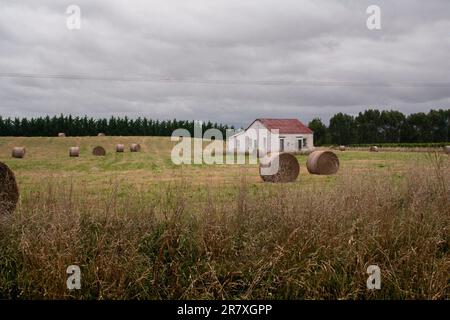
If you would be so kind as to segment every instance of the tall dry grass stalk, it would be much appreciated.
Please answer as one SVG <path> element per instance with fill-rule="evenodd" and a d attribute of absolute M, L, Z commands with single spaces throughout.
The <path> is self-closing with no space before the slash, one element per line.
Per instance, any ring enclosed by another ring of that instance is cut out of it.
<path fill-rule="evenodd" d="M 278 185 L 251 184 L 243 177 L 236 188 L 210 188 L 193 192 L 188 180 L 178 179 L 159 189 L 128 188 L 112 183 L 109 194 L 89 194 L 84 187 L 65 182 L 56 185 L 52 182 L 38 190 L 24 194 L 16 214 L 2 220 L 0 227 L 0 298 L 155 299 L 179 298 L 190 299 L 282 299 L 448 299 L 450 295 L 448 276 L 450 272 L 449 244 L 450 240 L 450 202 L 449 197 L 450 171 L 447 163 L 438 162 L 440 167 L 431 166 L 415 169 L 404 175 L 377 171 L 362 174 L 337 175 L 334 183 L 305 186 L 288 184 Z M 67 291 L 65 269 L 72 264 L 80 265 L 82 273 L 82 288 L 78 291 Z M 382 290 L 366 290 L 367 265 L 378 264 L 382 274 Z"/>

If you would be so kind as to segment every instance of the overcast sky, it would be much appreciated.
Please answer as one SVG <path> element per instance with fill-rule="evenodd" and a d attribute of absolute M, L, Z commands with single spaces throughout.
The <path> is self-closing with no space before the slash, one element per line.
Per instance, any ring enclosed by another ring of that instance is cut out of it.
<path fill-rule="evenodd" d="M 111 0 L 48 1 L 0 0 L 0 116 L 34 116 L 64 113 L 102 117 L 114 115 L 142 116 L 163 119 L 187 119 L 210 120 L 237 125 L 246 125 L 257 117 L 297 118 L 306 122 L 317 116 L 326 121 L 337 112 L 355 114 L 367 108 L 394 109 L 409 113 L 450 107 L 450 74 L 450 0 L 398 0 L 394 1 L 334 0 L 134 0 L 127 1 Z M 82 75 L 105 78 L 101 80 L 83 80 L 4 77 L 8 73 L 40 75 Z M 81 7 L 81 30 L 68 30 L 66 9 L 71 3 Z M 381 30 L 368 30 L 366 8 L 374 3 L 381 8 Z M 144 81 L 110 81 L 114 78 L 138 78 L 148 79 L 179 79 L 172 82 Z M 226 84 L 200 83 L 210 79 L 231 82 Z M 421 82 L 420 86 L 404 86 L 410 82 Z M 271 85 L 262 85 L 261 81 L 275 81 Z M 284 85 L 287 81 L 298 81 L 293 85 Z M 344 85 L 319 85 L 328 82 Z"/>

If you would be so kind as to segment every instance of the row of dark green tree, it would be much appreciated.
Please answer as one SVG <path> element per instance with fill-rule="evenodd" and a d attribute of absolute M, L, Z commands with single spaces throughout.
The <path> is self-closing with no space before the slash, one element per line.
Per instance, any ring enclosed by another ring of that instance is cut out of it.
<path fill-rule="evenodd" d="M 450 109 L 431 110 L 427 113 L 422 112 L 405 115 L 399 111 L 389 110 L 385 110 L 381 111 L 373 109 L 362 111 L 356 116 L 340 113 L 335 114 L 331 119 L 328 127 L 318 118 L 313 119 L 308 125 L 314 132 L 314 144 L 318 146 L 330 144 L 343 145 L 358 144 L 381 143 L 421 143 L 444 142 L 450 141 Z"/>
<path fill-rule="evenodd" d="M 360 113 L 356 116 L 340 113 L 335 114 L 331 119 L 328 127 L 318 118 L 313 119 L 308 125 L 314 132 L 315 145 L 338 144 L 348 145 L 353 144 L 382 143 L 421 143 L 444 142 L 450 141 L 450 109 L 431 110 L 427 113 L 414 113 L 407 116 L 398 111 L 370 109 Z M 107 135 L 117 135 L 130 136 L 134 135 L 151 136 L 170 136 L 175 129 L 182 128 L 187 129 L 193 136 L 195 121 L 173 120 L 155 120 L 144 118 L 131 119 L 127 117 L 112 117 L 108 119 L 95 119 L 91 117 L 77 117 L 60 115 L 52 117 L 22 118 L 0 118 L 0 136 L 56 136 L 60 131 L 69 136 L 94 136 L 101 132 Z M 204 122 L 203 130 L 214 128 L 219 129 L 226 137 L 226 130 L 234 127 L 210 122 Z"/>
<path fill-rule="evenodd" d="M 180 128 L 187 129 L 193 135 L 195 125 L 195 121 L 165 120 L 155 120 L 143 118 L 131 119 L 127 117 L 112 117 L 108 119 L 97 119 L 86 117 L 77 117 L 60 115 L 52 117 L 47 116 L 28 119 L 24 118 L 5 119 L 0 116 L 0 136 L 55 136 L 59 133 L 64 133 L 68 136 L 94 136 L 101 132 L 107 135 L 138 136 L 171 136 L 174 130 Z M 204 130 L 215 128 L 222 131 L 223 136 L 230 127 L 226 125 L 209 122 L 204 122 L 202 126 Z"/>

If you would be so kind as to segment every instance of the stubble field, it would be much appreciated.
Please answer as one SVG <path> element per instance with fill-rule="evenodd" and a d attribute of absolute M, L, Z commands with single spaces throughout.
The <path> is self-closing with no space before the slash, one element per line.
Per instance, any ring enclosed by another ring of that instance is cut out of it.
<path fill-rule="evenodd" d="M 173 144 L 168 137 L 67 137 L 63 138 L 0 138 L 0 161 L 6 163 L 15 173 L 21 192 L 20 202 L 14 214 L 0 219 L 0 298 L 148 299 L 448 299 L 450 295 L 450 157 L 440 153 L 337 151 L 341 166 L 337 176 L 319 176 L 307 174 L 305 156 L 297 156 L 301 166 L 300 175 L 295 183 L 269 184 L 261 182 L 257 165 L 174 165 L 169 157 Z M 366 285 L 368 265 L 380 266 L 382 283 L 380 290 L 368 290 Z M 66 285 L 68 265 L 78 265 L 81 269 L 81 289 L 70 291 Z M 116 143 L 141 143 L 142 152 L 117 154 L 114 150 Z M 26 158 L 13 160 L 10 154 L 12 146 L 26 146 Z M 94 157 L 90 149 L 101 144 L 107 151 L 106 157 Z M 77 145 L 81 147 L 80 158 L 68 158 L 68 148 Z"/>

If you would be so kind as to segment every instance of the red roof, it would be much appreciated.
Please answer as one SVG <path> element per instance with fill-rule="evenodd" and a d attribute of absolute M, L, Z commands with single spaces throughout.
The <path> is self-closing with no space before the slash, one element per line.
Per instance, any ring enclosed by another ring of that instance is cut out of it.
<path fill-rule="evenodd" d="M 267 129 L 271 130 L 278 129 L 280 134 L 311 134 L 313 133 L 310 129 L 297 119 L 257 119 L 254 121 L 260 121 Z"/>

